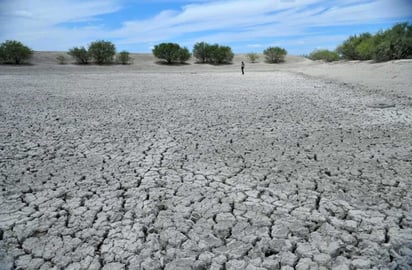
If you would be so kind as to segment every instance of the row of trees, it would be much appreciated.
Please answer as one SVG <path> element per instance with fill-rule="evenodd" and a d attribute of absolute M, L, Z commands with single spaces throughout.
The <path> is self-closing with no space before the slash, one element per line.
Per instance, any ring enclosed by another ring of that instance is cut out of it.
<path fill-rule="evenodd" d="M 333 51 L 323 50 L 316 50 L 309 55 L 309 58 L 316 60 L 335 61 L 340 59 L 353 60 L 373 60 L 379 62 L 400 59 L 412 58 L 412 25 L 406 22 L 402 23 L 396 24 L 391 28 L 384 31 L 381 31 L 373 35 L 367 32 L 357 35 L 351 36 Z"/>
<path fill-rule="evenodd" d="M 229 63 L 233 60 L 234 54 L 229 46 L 222 46 L 218 44 L 214 44 L 212 45 L 205 42 L 199 42 L 194 45 L 193 50 L 193 55 L 200 63 L 221 64 L 225 64 Z"/>
<path fill-rule="evenodd" d="M 68 54 L 73 57 L 78 64 L 88 64 L 91 60 L 100 65 L 105 64 L 112 64 L 115 60 L 115 55 L 116 57 L 116 62 L 122 64 L 128 64 L 132 60 L 128 51 L 123 51 L 116 55 L 116 50 L 115 45 L 108 41 L 102 41 L 96 41 L 91 43 L 87 49 L 84 47 L 75 47 L 69 50 Z M 64 58 L 58 58 L 60 63 L 64 62 Z"/>
<path fill-rule="evenodd" d="M 87 48 L 83 47 L 73 47 L 67 52 L 75 60 L 77 64 L 88 64 L 91 62 L 98 64 L 111 64 L 115 61 L 121 64 L 129 64 L 132 60 L 128 51 L 122 51 L 116 55 L 116 49 L 114 44 L 108 41 L 93 41 Z M 200 63 L 221 64 L 228 64 L 233 60 L 234 54 L 229 46 L 222 46 L 218 44 L 209 44 L 205 42 L 199 42 L 194 45 L 193 51 L 193 55 Z M 28 60 L 32 56 L 33 52 L 30 48 L 17 41 L 6 41 L 0 45 L 0 62 L 10 64 L 21 64 Z M 153 53 L 157 58 L 165 60 L 169 64 L 176 62 L 183 63 L 190 59 L 192 55 L 186 47 L 182 47 L 175 43 L 161 43 L 153 48 Z M 270 47 L 263 51 L 267 62 L 272 63 L 278 63 L 283 61 L 287 53 L 285 49 L 278 47 Z M 251 62 L 255 62 L 258 58 L 258 54 L 252 53 L 247 55 Z M 63 55 L 56 56 L 58 63 L 63 64 L 67 61 Z"/>
<path fill-rule="evenodd" d="M 217 44 L 212 45 L 205 42 L 197 42 L 193 48 L 193 55 L 199 63 L 220 64 L 227 64 L 232 62 L 234 55 L 230 47 Z M 162 43 L 155 46 L 152 51 L 155 57 L 165 60 L 169 64 L 176 62 L 183 63 L 190 59 L 191 54 L 186 47 L 182 48 L 179 44 L 173 43 Z M 269 47 L 264 52 L 266 62 L 271 63 L 278 63 L 283 62 L 287 52 L 285 49 L 278 47 Z M 256 53 L 251 53 L 246 55 L 252 63 L 257 61 L 259 57 Z"/>
<path fill-rule="evenodd" d="M 362 34 L 349 37 L 344 43 L 337 48 L 337 52 L 342 55 L 345 59 L 354 60 L 368 60 L 372 59 L 378 61 L 386 61 L 394 59 L 403 59 L 412 57 L 412 25 L 405 23 L 400 23 L 393 26 L 392 28 L 385 31 L 381 31 L 374 35 L 367 33 L 362 33 Z"/>
<path fill-rule="evenodd" d="M 287 55 L 287 51 L 283 48 L 277 47 L 269 47 L 263 51 L 263 54 L 265 58 L 265 62 L 270 63 L 280 63 L 285 61 L 285 56 Z M 259 55 L 256 53 L 248 53 L 246 56 L 251 63 L 255 63 L 259 59 Z"/>
<path fill-rule="evenodd" d="M 234 55 L 230 47 L 216 44 L 211 45 L 207 43 L 203 42 L 199 42 L 194 45 L 193 51 L 193 55 L 200 63 L 221 64 L 226 64 L 231 62 L 234 56 Z M 189 51 L 186 47 L 182 47 L 178 44 L 174 43 L 162 43 L 155 46 L 152 51 L 154 56 L 160 59 L 164 60 L 169 64 L 176 62 L 183 63 L 190 59 L 191 55 Z"/>
<path fill-rule="evenodd" d="M 374 35 L 367 33 L 363 33 L 359 35 L 351 36 L 333 51 L 325 50 L 315 50 L 308 57 L 314 60 L 336 61 L 340 59 L 353 60 L 365 60 L 386 61 L 394 59 L 412 58 L 412 25 L 406 22 L 394 25 L 391 29 L 381 31 Z M 92 42 L 87 49 L 84 47 L 75 47 L 69 50 L 68 54 L 73 57 L 78 64 L 87 64 L 92 61 L 97 64 L 110 64 L 115 61 L 121 64 L 129 64 L 132 60 L 128 51 L 123 51 L 116 55 L 116 49 L 114 44 L 108 41 L 100 41 Z M 231 63 L 233 59 L 234 55 L 230 47 L 217 44 L 209 44 L 205 42 L 199 42 L 194 45 L 193 50 L 193 55 L 200 63 L 221 64 Z M 0 46 L 0 63 L 11 64 L 21 64 L 28 60 L 33 54 L 32 50 L 18 41 L 5 41 Z M 190 59 L 191 54 L 187 48 L 175 43 L 161 43 L 153 48 L 152 52 L 157 58 L 165 60 L 169 64 L 176 62 L 183 63 Z M 278 63 L 283 62 L 287 52 L 285 49 L 278 47 L 269 47 L 263 51 L 266 62 L 271 63 Z M 250 53 L 247 56 L 251 62 L 255 62 L 259 56 L 255 53 Z M 65 59 L 62 54 L 56 58 L 60 63 L 64 63 Z"/>

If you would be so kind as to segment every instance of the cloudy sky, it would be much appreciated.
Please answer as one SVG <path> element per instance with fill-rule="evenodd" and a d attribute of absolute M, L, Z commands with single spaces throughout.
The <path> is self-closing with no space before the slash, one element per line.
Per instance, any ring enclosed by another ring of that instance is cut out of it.
<path fill-rule="evenodd" d="M 374 33 L 382 29 L 386 29 L 399 22 L 412 22 L 412 0 L 213 0 L 86 0 L 0 0 L 0 42 L 7 40 L 18 40 L 35 50 L 50 51 L 66 51 L 75 46 L 85 46 L 96 40 L 107 40 L 114 43 L 118 51 L 125 50 L 132 52 L 150 52 L 153 46 L 162 42 L 175 42 L 192 49 L 194 43 L 201 41 L 231 46 L 235 53 L 248 52 L 260 52 L 270 46 L 280 46 L 288 50 L 289 54 L 306 54 L 317 48 L 333 49 L 350 35 L 366 32 Z"/>

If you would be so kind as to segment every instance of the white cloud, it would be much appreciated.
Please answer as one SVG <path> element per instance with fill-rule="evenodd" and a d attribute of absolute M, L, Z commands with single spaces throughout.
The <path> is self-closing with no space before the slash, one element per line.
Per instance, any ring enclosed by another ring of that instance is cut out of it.
<path fill-rule="evenodd" d="M 96 23 L 97 16 L 118 11 L 120 7 L 115 1 L 103 0 L 86 1 L 76 0 L 47 0 L 43 1 L 25 0 L 9 0 L 0 2 L 0 40 L 9 39 L 16 39 L 28 44 L 32 47 L 47 50 L 65 50 L 80 43 L 86 43 L 104 34 L 102 26 L 92 24 L 87 26 L 75 28 L 68 28 L 61 25 L 67 23 L 90 22 Z"/>
<path fill-rule="evenodd" d="M 325 36 L 321 33 L 314 33 L 313 27 L 318 28 L 351 25 L 374 24 L 412 17 L 412 3 L 408 0 L 340 0 L 302 0 L 298 1 L 288 0 L 279 1 L 269 0 L 252 1 L 248 0 L 224 0 L 220 1 L 192 0 L 175 0 L 167 1 L 183 5 L 178 9 L 161 11 L 155 16 L 145 19 L 125 18 L 117 29 L 107 27 L 106 22 L 100 19 L 101 15 L 123 11 L 121 6 L 134 2 L 130 0 L 94 0 L 90 1 L 74 0 L 14 0 L 0 1 L 0 39 L 18 39 L 37 49 L 45 49 L 66 50 L 73 46 L 87 45 L 90 41 L 98 39 L 109 39 L 121 46 L 147 48 L 159 42 L 168 41 L 178 42 L 187 46 L 201 40 L 225 44 L 244 42 L 246 47 L 250 44 L 260 44 L 264 46 L 271 42 L 282 39 L 287 43 L 288 39 L 300 40 L 302 45 L 311 44 L 310 40 L 306 40 L 307 36 Z M 167 0 L 142 0 L 140 4 L 146 2 L 166 3 Z M 334 35 L 335 41 L 338 35 Z"/>
<path fill-rule="evenodd" d="M 179 11 L 165 11 L 154 17 L 143 21 L 129 21 L 120 29 L 113 34 L 123 38 L 122 42 L 131 44 L 142 42 L 157 42 L 172 39 L 195 40 L 204 40 L 212 42 L 230 42 L 251 41 L 263 38 L 277 38 L 285 36 L 295 36 L 305 34 L 310 27 L 320 27 L 378 23 L 387 20 L 412 16 L 412 9 L 406 6 L 412 6 L 407 0 L 353 1 L 355 0 L 337 1 L 305 0 L 301 1 L 273 1 L 265 0 L 259 1 L 232 0 L 228 1 L 216 1 L 186 5 Z M 196 38 L 191 37 L 195 32 Z"/>

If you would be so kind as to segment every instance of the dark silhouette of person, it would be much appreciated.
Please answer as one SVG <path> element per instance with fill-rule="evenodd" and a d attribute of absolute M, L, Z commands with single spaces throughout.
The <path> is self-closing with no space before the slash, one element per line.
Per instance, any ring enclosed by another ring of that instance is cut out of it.
<path fill-rule="evenodd" d="M 244 72 L 245 64 L 242 60 L 241 65 L 241 70 L 243 76 L 244 74 Z"/>

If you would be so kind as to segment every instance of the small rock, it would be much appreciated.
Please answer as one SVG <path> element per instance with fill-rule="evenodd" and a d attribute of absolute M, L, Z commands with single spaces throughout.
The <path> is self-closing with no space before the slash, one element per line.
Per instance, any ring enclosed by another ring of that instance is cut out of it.
<path fill-rule="evenodd" d="M 165 270 L 172 270 L 176 269 L 187 270 L 192 270 L 192 265 L 194 265 L 195 259 L 193 258 L 180 258 L 182 259 L 177 259 L 171 262 L 166 265 Z"/>
<path fill-rule="evenodd" d="M 275 270 L 279 270 L 281 266 L 280 260 L 276 258 L 275 259 L 273 255 L 272 257 L 265 258 L 262 263 L 262 267 L 263 267 L 267 269 Z"/>
<path fill-rule="evenodd" d="M 339 242 L 335 241 L 330 243 L 329 243 L 328 247 L 329 255 L 332 257 L 336 257 L 339 253 L 341 246 Z"/>
<path fill-rule="evenodd" d="M 234 270 L 245 269 L 247 265 L 248 264 L 244 261 L 240 260 L 231 260 L 227 262 L 226 265 L 225 264 L 227 270 Z"/>
<path fill-rule="evenodd" d="M 105 265 L 102 269 L 103 270 L 120 270 L 125 269 L 125 265 L 123 264 L 119 263 L 115 262 L 117 263 L 110 263 Z"/>
<path fill-rule="evenodd" d="M 252 264 L 248 264 L 248 265 L 245 270 L 266 270 L 266 268 L 258 267 Z"/>
<path fill-rule="evenodd" d="M 315 248 L 312 247 L 310 243 L 298 243 L 297 246 L 296 253 L 302 257 L 306 257 L 311 258 L 314 254 L 316 252 Z"/>
<path fill-rule="evenodd" d="M 288 252 L 283 253 L 281 257 L 281 261 L 282 265 L 286 265 L 293 266 L 297 261 L 297 256 L 291 252 L 288 251 Z"/>
<path fill-rule="evenodd" d="M 362 259 L 358 258 L 360 259 L 354 259 L 351 264 L 351 265 L 357 269 L 370 269 L 370 267 L 371 263 L 369 259 Z"/>
<path fill-rule="evenodd" d="M 277 224 L 273 226 L 272 225 L 272 229 L 271 236 L 276 239 L 277 238 L 287 238 L 288 234 L 289 234 L 289 230 L 287 226 L 282 224 Z"/>
<path fill-rule="evenodd" d="M 205 264 L 210 264 L 212 261 L 214 254 L 210 252 L 205 252 L 201 254 L 200 254 L 198 258 L 198 261 L 203 262 L 207 263 Z"/>
<path fill-rule="evenodd" d="M 321 265 L 325 265 L 329 264 L 331 260 L 331 256 L 327 254 L 321 253 L 319 254 L 315 254 L 313 258 L 315 262 L 319 263 Z"/>
<path fill-rule="evenodd" d="M 338 256 L 335 261 L 335 262 L 332 266 L 332 270 L 350 270 L 351 261 L 348 259 L 342 256 Z"/>
<path fill-rule="evenodd" d="M 80 270 L 81 268 L 81 267 L 80 263 L 76 262 L 74 263 L 73 263 L 66 267 L 68 268 L 65 269 L 70 270 Z M 114 268 L 109 268 L 112 269 Z M 105 269 L 104 267 L 103 269 Z"/>
<path fill-rule="evenodd" d="M 318 269 L 317 263 L 313 262 L 310 258 L 301 258 L 295 268 L 297 270 L 313 270 Z"/>
<path fill-rule="evenodd" d="M 216 257 L 213 259 L 213 262 L 215 262 L 221 265 L 223 265 L 227 260 L 226 256 L 222 255 L 220 255 Z"/>

